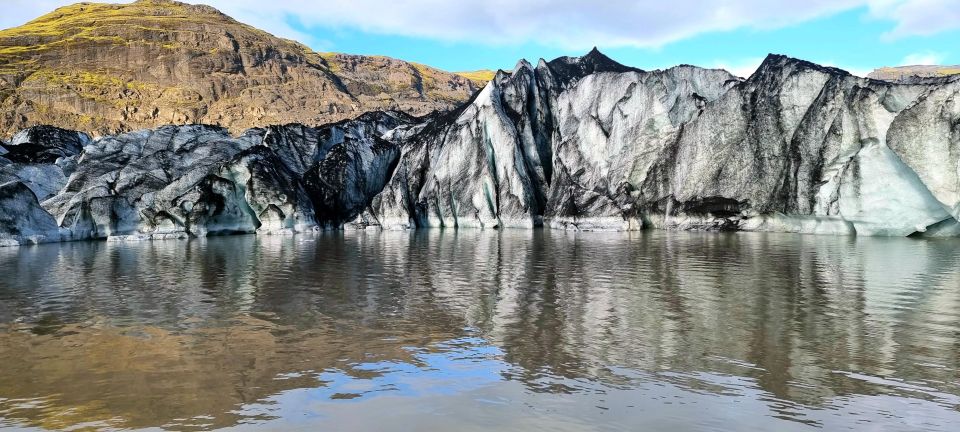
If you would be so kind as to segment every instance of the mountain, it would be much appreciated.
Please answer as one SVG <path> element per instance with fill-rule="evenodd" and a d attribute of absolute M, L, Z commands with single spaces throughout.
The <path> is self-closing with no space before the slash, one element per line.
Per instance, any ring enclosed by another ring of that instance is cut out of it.
<path fill-rule="evenodd" d="M 496 71 L 490 70 L 484 69 L 486 70 L 481 70 L 461 72 L 455 72 L 457 75 L 462 76 L 475 81 L 476 82 L 485 84 L 485 83 L 490 81 L 496 76 Z"/>
<path fill-rule="evenodd" d="M 927 65 L 917 65 L 913 66 L 885 67 L 876 69 L 868 74 L 868 78 L 891 81 L 907 81 L 913 79 L 932 78 L 936 78 L 960 74 L 960 65 L 947 66 Z"/>
<path fill-rule="evenodd" d="M 484 82 L 421 65 L 383 57 L 313 52 L 302 44 L 277 37 L 237 21 L 208 6 L 192 5 L 166 0 L 140 0 L 130 4 L 81 3 L 59 9 L 22 26 L 0 31 L 0 135 L 9 136 L 15 131 L 35 124 L 51 124 L 100 135 L 172 124 L 202 123 L 220 125 L 236 133 L 251 127 L 288 122 L 319 124 L 355 117 L 370 110 L 393 109 L 416 115 L 447 109 L 468 99 Z"/>
<path fill-rule="evenodd" d="M 39 126 L 21 131 L 0 148 L 0 245 L 94 238 L 147 239 L 242 232 L 287 233 L 346 228 L 399 229 L 544 227 L 575 230 L 633 230 L 645 228 L 696 230 L 766 231 L 845 235 L 960 237 L 960 79 L 932 78 L 909 84 L 855 77 L 842 70 L 773 54 L 746 80 L 722 70 L 683 65 L 664 70 L 646 71 L 618 64 L 595 49 L 584 56 L 518 63 L 512 72 L 501 71 L 479 92 L 455 110 L 417 118 L 398 112 L 370 112 L 351 120 L 315 127 L 292 124 L 251 129 L 238 135 L 214 126 L 167 126 L 92 140 L 81 132 Z"/>

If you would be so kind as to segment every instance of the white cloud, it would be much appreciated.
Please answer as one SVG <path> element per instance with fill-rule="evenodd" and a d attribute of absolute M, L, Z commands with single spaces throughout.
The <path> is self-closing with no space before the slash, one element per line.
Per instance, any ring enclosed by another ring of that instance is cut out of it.
<path fill-rule="evenodd" d="M 764 57 L 755 57 L 732 61 L 718 61 L 709 67 L 711 67 L 726 70 L 737 76 L 746 78 L 753 74 L 763 61 Z"/>
<path fill-rule="evenodd" d="M 947 56 L 945 54 L 931 51 L 926 51 L 924 52 L 914 53 L 906 56 L 901 63 L 902 66 L 919 65 L 941 65 Z"/>
<path fill-rule="evenodd" d="M 259 21 L 266 27 L 281 34 L 290 28 L 285 22 L 292 17 L 305 25 L 342 26 L 376 33 L 412 36 L 452 41 L 466 41 L 496 44 L 534 42 L 571 49 L 586 49 L 596 45 L 608 47 L 619 46 L 655 47 L 706 32 L 729 30 L 737 28 L 774 28 L 837 12 L 861 4 L 865 0 L 735 0 L 706 4 L 700 0 L 648 1 L 626 0 L 608 0 L 601 2 L 588 2 L 580 0 L 412 0 L 401 2 L 394 0 L 328 0 L 321 3 L 305 0 L 274 1 L 269 8 L 264 8 L 262 2 L 253 0 L 207 0 L 211 4 L 243 20 Z"/>
<path fill-rule="evenodd" d="M 895 39 L 908 36 L 927 36 L 960 28 L 960 0 L 870 0 L 871 15 L 877 18 L 889 20 L 896 22 L 894 29 L 883 35 L 888 39 Z"/>
<path fill-rule="evenodd" d="M 369 32 L 421 37 L 450 41 L 465 41 L 495 44 L 514 44 L 533 42 L 570 49 L 586 49 L 596 45 L 607 47 L 625 46 L 656 47 L 700 34 L 741 28 L 770 29 L 791 25 L 859 7 L 869 7 L 871 17 L 894 22 L 894 29 L 887 34 L 891 38 L 915 35 L 930 35 L 960 27 L 960 0 L 729 0 L 710 2 L 699 0 L 616 0 L 594 1 L 572 0 L 324 0 L 275 0 L 266 8 L 261 0 L 206 0 L 210 4 L 244 21 L 259 25 L 279 35 L 297 35 L 288 23 L 291 18 L 307 26 L 331 26 L 358 29 Z"/>
<path fill-rule="evenodd" d="M 519 44 L 531 42 L 569 49 L 586 49 L 596 45 L 604 47 L 656 47 L 704 33 L 742 28 L 766 29 L 782 27 L 858 7 L 868 6 L 872 17 L 896 23 L 888 35 L 892 38 L 913 35 L 928 35 L 960 27 L 960 0 L 729 0 L 710 2 L 699 0 L 609 0 L 601 1 L 565 0 L 323 0 L 190 0 L 212 5 L 243 22 L 262 28 L 279 36 L 300 40 L 312 45 L 323 44 L 289 24 L 294 21 L 302 25 L 353 29 L 383 34 L 421 37 L 446 41 L 464 41 L 495 44 Z M 74 0 L 1 0 L 0 7 L 0 28 L 15 26 Z"/>
<path fill-rule="evenodd" d="M 856 67 L 852 67 L 834 66 L 847 71 L 854 76 L 863 77 L 867 77 L 874 69 L 869 69 Z"/>
<path fill-rule="evenodd" d="M 655 47 L 706 32 L 745 28 L 773 28 L 796 23 L 855 7 L 869 0 L 732 0 L 708 3 L 701 0 L 610 0 L 595 2 L 579 0 L 406 0 L 275 0 L 268 3 L 261 0 L 201 0 L 240 20 L 285 37 L 302 38 L 306 36 L 288 24 L 294 19 L 306 26 L 328 26 L 349 28 L 378 33 L 422 37 L 450 41 L 465 41 L 497 44 L 534 42 L 571 49 L 584 49 L 597 45 L 608 47 L 620 46 Z M 0 27 L 12 27 L 72 1 L 68 0 L 3 0 Z"/>
<path fill-rule="evenodd" d="M 59 7 L 71 4 L 77 2 L 62 0 L 0 0 L 0 29 L 5 29 L 21 25 L 40 16 L 50 12 Z M 105 3 L 119 3 L 123 1 L 108 0 L 104 0 Z"/>

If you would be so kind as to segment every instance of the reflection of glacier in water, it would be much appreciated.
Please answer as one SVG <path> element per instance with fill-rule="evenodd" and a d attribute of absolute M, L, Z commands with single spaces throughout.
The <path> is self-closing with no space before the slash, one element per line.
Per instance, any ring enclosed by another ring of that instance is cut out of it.
<path fill-rule="evenodd" d="M 0 250 L 0 425 L 56 429 L 74 426 L 193 429 L 267 426 L 277 429 L 336 425 L 345 430 L 492 429 L 616 430 L 646 428 L 766 430 L 873 428 L 884 430 L 946 430 L 960 419 L 960 271 L 960 242 L 756 234 L 710 234 L 663 232 L 581 233 L 546 231 L 439 231 L 327 234 L 310 237 L 228 237 L 186 242 L 80 243 Z"/>

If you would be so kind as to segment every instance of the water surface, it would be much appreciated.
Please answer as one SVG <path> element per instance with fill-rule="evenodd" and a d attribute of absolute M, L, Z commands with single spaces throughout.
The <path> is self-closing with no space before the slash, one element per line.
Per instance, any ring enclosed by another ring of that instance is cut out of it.
<path fill-rule="evenodd" d="M 576 233 L 538 230 L 472 231 L 429 230 L 420 232 L 340 233 L 293 237 L 247 236 L 135 243 L 93 242 L 0 249 L 0 427 L 19 429 L 108 429 L 435 430 L 672 430 L 830 430 L 949 431 L 960 421 L 960 241 L 755 234 L 680 233 L 656 231 L 632 233 Z"/>

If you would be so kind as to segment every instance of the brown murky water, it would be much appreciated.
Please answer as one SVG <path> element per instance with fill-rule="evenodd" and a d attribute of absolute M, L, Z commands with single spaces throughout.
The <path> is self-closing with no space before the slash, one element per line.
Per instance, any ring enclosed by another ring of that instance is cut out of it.
<path fill-rule="evenodd" d="M 0 427 L 19 429 L 107 429 L 434 430 L 758 430 L 956 430 L 960 418 L 960 242 L 758 234 L 636 233 L 574 233 L 543 231 L 437 231 L 331 234 L 308 237 L 227 237 L 204 240 L 133 243 L 81 243 L 0 249 Z"/>

